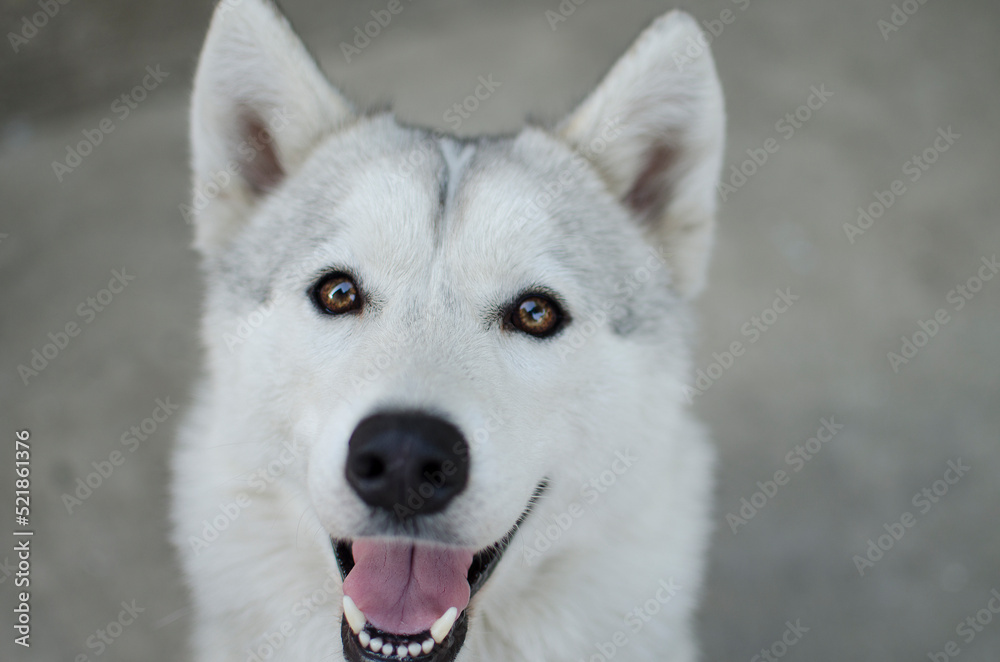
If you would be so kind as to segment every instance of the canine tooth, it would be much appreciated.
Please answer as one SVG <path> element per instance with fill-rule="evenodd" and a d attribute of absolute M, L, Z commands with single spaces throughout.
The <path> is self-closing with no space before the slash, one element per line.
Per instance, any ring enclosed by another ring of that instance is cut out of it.
<path fill-rule="evenodd" d="M 458 612 L 457 608 L 451 607 L 431 626 L 430 631 L 432 637 L 435 642 L 440 644 L 448 634 L 453 626 L 457 618 Z"/>
<path fill-rule="evenodd" d="M 422 643 L 421 648 L 424 654 L 429 654 L 433 648 L 435 643 L 433 639 L 428 639 Z"/>
<path fill-rule="evenodd" d="M 401 645 L 396 649 L 396 655 L 401 658 L 405 658 L 408 654 L 408 647 Z"/>
<path fill-rule="evenodd" d="M 421 644 L 414 642 L 409 644 L 408 649 L 409 654 L 414 657 L 418 656 L 421 652 Z"/>
<path fill-rule="evenodd" d="M 388 656 L 392 654 L 393 650 L 393 648 L 391 644 L 387 643 L 383 646 L 381 651 L 383 655 Z"/>
<path fill-rule="evenodd" d="M 370 640 L 369 646 L 372 651 L 376 652 L 380 652 L 382 648 L 383 644 L 382 639 L 377 637 Z"/>
<path fill-rule="evenodd" d="M 363 649 L 364 648 L 368 648 L 369 644 L 371 640 L 371 637 L 368 632 L 362 631 L 358 636 L 359 641 Z"/>
<path fill-rule="evenodd" d="M 344 613 L 350 627 L 354 634 L 357 635 L 362 631 L 366 624 L 366 618 L 361 610 L 359 609 L 351 598 L 345 595 L 343 598 L 343 603 Z"/>

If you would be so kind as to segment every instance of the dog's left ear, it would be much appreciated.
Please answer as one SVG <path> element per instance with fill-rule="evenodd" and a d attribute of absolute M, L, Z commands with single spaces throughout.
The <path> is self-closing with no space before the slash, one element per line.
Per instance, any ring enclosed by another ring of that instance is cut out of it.
<path fill-rule="evenodd" d="M 350 105 L 329 83 L 283 15 L 270 0 L 223 0 L 216 8 L 197 69 L 191 111 L 192 164 L 195 190 L 193 209 L 196 248 L 207 254 L 226 244 L 247 219 L 254 206 L 265 195 L 298 169 L 320 141 L 353 116 Z"/>
<path fill-rule="evenodd" d="M 691 16 L 676 10 L 659 18 L 644 32 L 583 103 L 557 127 L 558 134 L 595 165 L 611 191 L 644 226 L 652 243 L 662 246 L 673 273 L 675 289 L 686 298 L 695 296 L 703 286 L 713 234 L 717 183 L 723 153 L 725 122 L 724 100 L 712 57 L 700 37 L 700 28 Z"/>

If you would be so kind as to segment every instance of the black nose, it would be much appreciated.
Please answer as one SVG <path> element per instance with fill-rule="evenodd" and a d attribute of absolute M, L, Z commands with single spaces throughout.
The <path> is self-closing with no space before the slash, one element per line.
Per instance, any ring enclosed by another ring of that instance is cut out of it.
<path fill-rule="evenodd" d="M 365 503 L 391 512 L 401 519 L 413 516 L 441 512 L 464 488 L 468 482 L 469 451 L 466 441 L 456 426 L 441 418 L 421 412 L 378 413 L 361 421 L 350 438 L 346 468 L 347 481 Z"/>

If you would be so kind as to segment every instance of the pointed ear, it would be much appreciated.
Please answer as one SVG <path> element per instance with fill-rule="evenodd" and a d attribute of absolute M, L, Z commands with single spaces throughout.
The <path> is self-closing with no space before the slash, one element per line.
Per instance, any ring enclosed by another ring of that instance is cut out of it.
<path fill-rule="evenodd" d="M 558 128 L 559 135 L 595 165 L 611 191 L 644 226 L 651 241 L 663 246 L 673 273 L 676 290 L 685 297 L 693 297 L 703 286 L 713 234 L 717 182 L 723 153 L 725 121 L 724 100 L 711 55 L 700 36 L 700 29 L 693 18 L 676 10 L 659 18 L 644 32 L 583 103 Z"/>
<path fill-rule="evenodd" d="M 350 105 L 333 89 L 279 10 L 268 0 L 223 0 L 216 8 L 197 69 L 191 111 L 192 164 L 194 179 L 194 202 L 189 214 L 195 218 L 195 246 L 206 253 L 228 242 L 260 198 L 296 171 L 319 141 L 352 116 Z"/>

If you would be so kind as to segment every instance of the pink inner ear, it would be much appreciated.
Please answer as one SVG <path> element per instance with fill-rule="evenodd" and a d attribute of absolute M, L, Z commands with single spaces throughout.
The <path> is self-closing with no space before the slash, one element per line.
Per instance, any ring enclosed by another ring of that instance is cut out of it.
<path fill-rule="evenodd" d="M 622 201 L 639 216 L 652 222 L 657 221 L 664 211 L 671 194 L 669 177 L 668 173 L 675 164 L 678 154 L 675 147 L 662 143 L 656 143 L 648 150 L 645 160 L 645 166 L 636 178 L 632 186 Z"/>
<path fill-rule="evenodd" d="M 279 159 L 272 134 L 263 121 L 254 114 L 247 114 L 242 117 L 241 143 L 237 149 L 236 157 L 242 164 L 242 175 L 255 194 L 262 194 L 272 189 L 283 180 L 285 173 Z"/>

